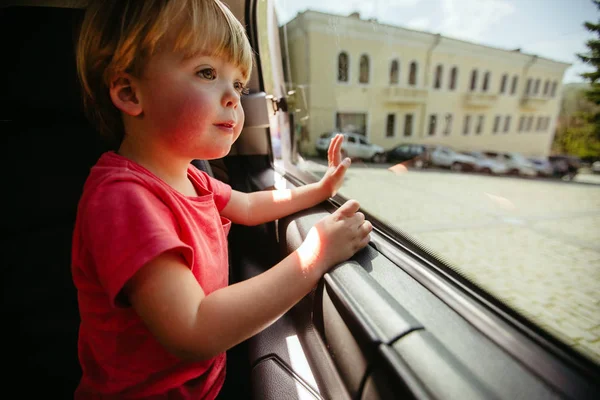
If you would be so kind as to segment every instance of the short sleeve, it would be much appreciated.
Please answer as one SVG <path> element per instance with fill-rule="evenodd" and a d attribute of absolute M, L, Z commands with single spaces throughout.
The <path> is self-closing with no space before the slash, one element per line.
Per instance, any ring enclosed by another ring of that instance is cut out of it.
<path fill-rule="evenodd" d="M 231 197 L 232 187 L 212 177 L 206 173 L 194 167 L 190 167 L 189 170 L 192 175 L 201 185 L 205 187 L 207 191 L 213 194 L 214 201 L 218 211 L 221 212 L 227 205 Z"/>
<path fill-rule="evenodd" d="M 115 306 L 115 299 L 126 283 L 141 267 L 164 252 L 172 250 L 180 251 L 191 268 L 193 257 L 193 249 L 180 240 L 174 216 L 165 204 L 154 194 L 139 183 L 128 181 L 118 181 L 101 185 L 87 203 L 82 216 L 82 239 L 93 260 L 92 265 L 101 284 L 108 294 L 111 304 Z"/>

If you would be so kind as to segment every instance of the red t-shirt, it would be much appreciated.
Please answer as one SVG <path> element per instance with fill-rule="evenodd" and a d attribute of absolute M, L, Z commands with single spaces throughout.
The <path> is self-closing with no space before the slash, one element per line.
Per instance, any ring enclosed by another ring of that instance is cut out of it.
<path fill-rule="evenodd" d="M 219 392 L 225 379 L 225 354 L 200 362 L 183 361 L 167 352 L 151 334 L 133 309 L 125 304 L 117 296 L 126 283 L 142 266 L 162 253 L 174 250 L 181 253 L 206 295 L 228 285 L 228 263 L 227 236 L 231 222 L 219 214 L 229 201 L 232 189 L 190 165 L 188 176 L 201 196 L 191 197 L 182 195 L 143 167 L 112 152 L 104 154 L 93 168 L 86 182 L 79 205 L 73 240 L 72 257 L 72 274 L 77 289 L 81 319 L 78 350 L 83 375 L 74 398 L 128 398 L 213 399 Z"/>

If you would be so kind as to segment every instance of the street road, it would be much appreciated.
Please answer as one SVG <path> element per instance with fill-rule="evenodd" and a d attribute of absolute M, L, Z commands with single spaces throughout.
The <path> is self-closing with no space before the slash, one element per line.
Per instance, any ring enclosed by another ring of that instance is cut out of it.
<path fill-rule="evenodd" d="M 600 363 L 600 185 L 546 180 L 488 176 L 442 171 L 397 169 L 395 173 L 388 169 L 391 165 L 370 165 L 354 163 L 348 172 L 340 195 L 358 200 L 363 208 L 416 239 L 424 246 L 438 254 L 461 273 L 553 334 Z M 302 162 L 301 167 L 321 177 L 326 167 L 324 159 Z M 596 175 L 575 179 L 581 182 L 599 180 Z"/>

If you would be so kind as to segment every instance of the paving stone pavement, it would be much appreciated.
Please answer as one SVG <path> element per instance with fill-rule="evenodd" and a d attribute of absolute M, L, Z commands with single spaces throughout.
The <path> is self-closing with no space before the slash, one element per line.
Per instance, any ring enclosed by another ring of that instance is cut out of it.
<path fill-rule="evenodd" d="M 600 363 L 600 185 L 426 171 L 412 171 L 396 174 L 384 168 L 370 168 L 350 167 L 340 192 L 344 197 L 357 199 L 363 208 L 410 235 L 445 259 L 452 267 L 566 343 Z M 309 161 L 302 166 L 321 176 L 325 167 Z"/>

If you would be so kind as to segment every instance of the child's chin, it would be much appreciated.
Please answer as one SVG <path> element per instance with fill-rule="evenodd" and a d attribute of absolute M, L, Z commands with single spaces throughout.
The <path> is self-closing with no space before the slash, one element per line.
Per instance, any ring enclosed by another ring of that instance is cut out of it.
<path fill-rule="evenodd" d="M 196 158 L 210 160 L 214 159 L 218 159 L 222 158 L 226 156 L 230 153 L 231 149 L 231 145 L 226 147 L 220 148 L 210 154 L 204 154 L 203 157 L 198 157 Z"/>

